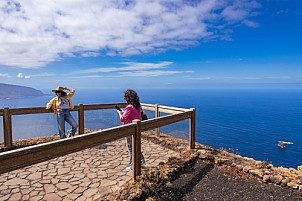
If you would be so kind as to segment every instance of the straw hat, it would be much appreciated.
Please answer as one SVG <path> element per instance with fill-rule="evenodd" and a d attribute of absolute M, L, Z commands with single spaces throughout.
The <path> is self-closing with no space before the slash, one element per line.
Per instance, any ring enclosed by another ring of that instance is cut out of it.
<path fill-rule="evenodd" d="M 63 92 L 64 88 L 65 87 L 61 87 L 59 86 L 54 90 L 51 91 L 54 92 L 58 92 L 56 91 Z"/>

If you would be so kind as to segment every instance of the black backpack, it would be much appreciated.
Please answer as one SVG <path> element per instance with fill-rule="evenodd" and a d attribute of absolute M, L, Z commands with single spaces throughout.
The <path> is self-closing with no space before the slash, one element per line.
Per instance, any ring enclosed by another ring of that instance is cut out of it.
<path fill-rule="evenodd" d="M 146 114 L 143 110 L 141 110 L 141 114 L 142 120 L 148 120 L 148 118 Z"/>

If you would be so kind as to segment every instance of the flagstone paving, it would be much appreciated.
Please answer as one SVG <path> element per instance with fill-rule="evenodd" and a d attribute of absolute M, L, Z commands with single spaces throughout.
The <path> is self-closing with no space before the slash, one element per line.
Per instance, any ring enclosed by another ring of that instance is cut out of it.
<path fill-rule="evenodd" d="M 129 165 L 129 157 L 125 143 L 125 139 L 115 141 L 91 148 L 37 164 L 31 166 L 6 173 L 0 175 L 0 201 L 5 200 L 47 200 L 51 201 L 60 200 L 75 200 L 80 201 L 97 199 L 109 193 L 119 190 L 124 184 L 132 179 L 132 172 L 127 172 L 126 169 Z M 178 155 L 177 153 L 148 141 L 142 140 L 142 151 L 145 157 L 146 165 L 142 171 L 146 171 L 149 168 L 158 166 L 158 163 L 167 161 L 169 157 Z"/>

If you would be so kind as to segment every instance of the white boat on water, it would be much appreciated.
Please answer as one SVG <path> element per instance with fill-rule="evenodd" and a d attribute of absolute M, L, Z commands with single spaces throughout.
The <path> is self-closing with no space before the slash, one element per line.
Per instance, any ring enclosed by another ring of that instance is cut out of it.
<path fill-rule="evenodd" d="M 278 147 L 282 148 L 286 148 L 286 144 L 283 142 L 279 142 L 278 145 Z"/>
<path fill-rule="evenodd" d="M 286 148 L 286 145 L 289 144 L 295 144 L 291 142 L 281 141 L 279 141 L 278 143 L 278 147 L 282 148 Z"/>

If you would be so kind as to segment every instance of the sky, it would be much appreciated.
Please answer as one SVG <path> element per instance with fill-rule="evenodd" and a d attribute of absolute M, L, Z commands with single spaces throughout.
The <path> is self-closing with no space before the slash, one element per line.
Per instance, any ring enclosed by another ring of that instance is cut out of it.
<path fill-rule="evenodd" d="M 60 0 L 56 1 L 34 0 L 0 0 L 0 83 L 28 86 L 38 89 L 52 89 L 61 86 L 77 89 L 134 88 L 219 88 L 268 89 L 302 89 L 302 4 L 301 0 L 131 0 Z"/>

